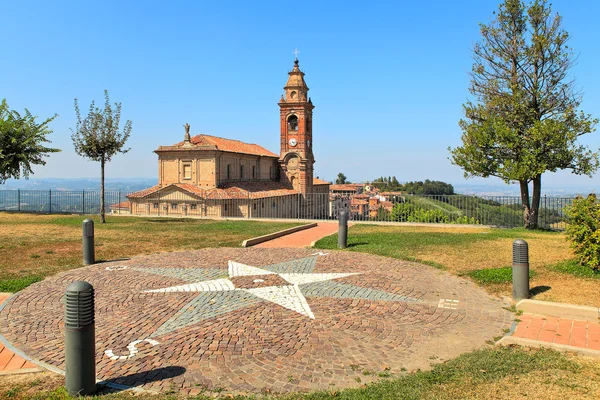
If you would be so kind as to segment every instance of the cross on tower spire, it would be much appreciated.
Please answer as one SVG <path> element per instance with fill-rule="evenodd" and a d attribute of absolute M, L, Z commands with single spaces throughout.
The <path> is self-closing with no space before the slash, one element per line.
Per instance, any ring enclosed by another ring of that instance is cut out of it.
<path fill-rule="evenodd" d="M 296 48 L 293 53 L 294 55 L 295 53 L 295 60 L 298 60 L 298 54 L 301 52 L 296 49 L 298 48 Z"/>

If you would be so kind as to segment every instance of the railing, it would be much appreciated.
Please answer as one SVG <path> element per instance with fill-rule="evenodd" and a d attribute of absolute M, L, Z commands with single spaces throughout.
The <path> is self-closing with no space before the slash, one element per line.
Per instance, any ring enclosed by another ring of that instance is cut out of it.
<path fill-rule="evenodd" d="M 253 194 L 231 199 L 205 199 L 175 191 L 129 200 L 126 192 L 108 190 L 105 194 L 105 213 L 132 215 L 219 218 L 283 219 L 337 220 L 340 211 L 345 210 L 353 221 L 444 223 L 452 224 L 489 225 L 505 227 L 523 227 L 523 214 L 520 196 L 481 196 L 451 195 L 435 196 L 405 195 L 380 196 L 316 193 L 303 195 L 299 194 L 261 198 Z M 100 191 L 0 190 L 0 211 L 9 211 L 51 213 L 98 214 L 100 210 Z M 539 227 L 550 229 L 565 229 L 564 207 L 572 202 L 573 198 L 543 196 L 540 203 L 539 216 Z"/>

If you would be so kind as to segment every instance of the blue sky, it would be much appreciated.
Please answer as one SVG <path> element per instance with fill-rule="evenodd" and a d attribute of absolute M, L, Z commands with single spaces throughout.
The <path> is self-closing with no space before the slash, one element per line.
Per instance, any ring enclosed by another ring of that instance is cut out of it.
<path fill-rule="evenodd" d="M 50 140 L 64 152 L 49 157 L 46 167 L 36 168 L 34 177 L 99 177 L 99 165 L 74 154 L 69 128 L 76 126 L 73 99 L 77 97 L 84 112 L 93 99 L 102 104 L 104 89 L 108 89 L 112 100 L 123 102 L 123 117 L 134 122 L 129 154 L 117 155 L 107 168 L 108 177 L 157 177 L 156 147 L 179 142 L 183 137 L 183 124 L 189 123 L 193 134 L 204 133 L 260 144 L 275 152 L 279 151 L 278 101 L 294 58 L 292 51 L 297 48 L 314 104 L 314 129 L 315 176 L 333 180 L 340 170 L 355 182 L 393 174 L 401 181 L 432 179 L 464 184 L 462 169 L 449 164 L 447 147 L 460 145 L 462 105 L 467 98 L 473 44 L 479 40 L 478 22 L 488 22 L 500 0 L 354 2 L 314 1 L 289 2 L 271 1 L 69 1 L 1 1 L 2 15 L 3 60 L 0 64 L 0 98 L 6 98 L 13 109 L 27 108 L 42 118 L 58 113 Z M 572 35 L 571 44 L 579 54 L 578 63 L 572 72 L 584 94 L 583 111 L 600 117 L 600 80 L 597 73 L 600 62 L 600 29 L 597 25 L 600 3 L 595 0 L 553 0 L 553 10 L 564 16 L 564 28 Z M 591 179 L 562 173 L 544 175 L 545 184 L 600 186 L 600 175 Z M 600 148 L 600 131 L 581 140 L 595 149 Z M 473 184 L 487 182 L 481 179 L 470 180 Z"/>

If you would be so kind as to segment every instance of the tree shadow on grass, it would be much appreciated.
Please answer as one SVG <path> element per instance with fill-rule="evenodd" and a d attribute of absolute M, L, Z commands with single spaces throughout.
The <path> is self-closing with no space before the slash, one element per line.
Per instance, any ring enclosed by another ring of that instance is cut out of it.
<path fill-rule="evenodd" d="M 98 388 L 99 392 L 105 394 L 123 391 L 133 387 L 138 387 L 148 383 L 171 379 L 184 374 L 187 369 L 179 366 L 169 366 L 140 372 L 115 378 L 108 379 L 98 383 Z"/>
<path fill-rule="evenodd" d="M 551 290 L 551 287 L 549 286 L 545 286 L 541 285 L 543 286 L 537 286 L 530 289 L 530 292 L 531 296 L 535 296 L 537 295 L 545 292 Z"/>

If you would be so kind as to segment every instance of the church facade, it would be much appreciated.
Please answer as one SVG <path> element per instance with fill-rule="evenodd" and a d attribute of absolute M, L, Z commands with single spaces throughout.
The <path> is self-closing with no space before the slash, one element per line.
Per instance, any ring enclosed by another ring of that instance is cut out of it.
<path fill-rule="evenodd" d="M 184 140 L 171 146 L 160 146 L 155 152 L 158 156 L 158 185 L 129 195 L 131 213 L 135 215 L 164 215 L 218 217 L 239 217 L 306 218 L 323 217 L 328 213 L 329 183 L 313 178 L 315 161 L 313 156 L 312 113 L 314 106 L 308 95 L 309 90 L 296 58 L 279 102 L 280 112 L 280 151 L 279 156 L 259 145 L 208 135 L 190 135 L 190 126 L 186 123 Z"/>

